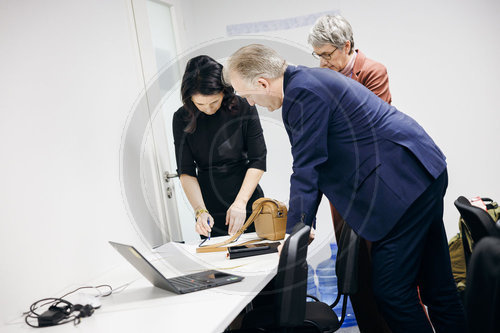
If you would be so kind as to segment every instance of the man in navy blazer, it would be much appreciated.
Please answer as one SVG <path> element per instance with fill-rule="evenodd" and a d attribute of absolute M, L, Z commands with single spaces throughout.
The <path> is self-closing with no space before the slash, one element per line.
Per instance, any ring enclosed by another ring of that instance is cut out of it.
<path fill-rule="evenodd" d="M 258 104 L 272 111 L 282 107 L 283 120 L 291 143 L 293 159 L 293 173 L 291 177 L 287 232 L 301 221 L 312 226 L 322 195 L 326 195 L 346 221 L 357 234 L 372 242 L 373 286 L 376 299 L 393 332 L 434 332 L 419 302 L 416 285 L 420 287 L 422 302 L 427 305 L 430 319 L 436 332 L 463 332 L 464 316 L 452 275 L 446 236 L 442 219 L 443 199 L 447 186 L 446 157 L 417 122 L 385 102 L 359 83 L 332 70 L 288 65 L 275 51 L 263 45 L 254 44 L 242 48 L 230 57 L 224 75 L 239 94 L 247 99 L 250 105 Z"/>

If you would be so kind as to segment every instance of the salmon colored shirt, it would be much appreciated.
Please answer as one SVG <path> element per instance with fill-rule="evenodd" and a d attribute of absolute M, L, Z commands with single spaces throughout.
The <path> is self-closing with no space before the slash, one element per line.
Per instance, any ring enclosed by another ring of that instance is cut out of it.
<path fill-rule="evenodd" d="M 353 68 L 351 78 L 359 82 L 389 104 L 392 102 L 391 94 L 389 88 L 389 81 L 386 67 L 380 63 L 368 58 L 360 51 L 356 50 L 357 54 Z"/>

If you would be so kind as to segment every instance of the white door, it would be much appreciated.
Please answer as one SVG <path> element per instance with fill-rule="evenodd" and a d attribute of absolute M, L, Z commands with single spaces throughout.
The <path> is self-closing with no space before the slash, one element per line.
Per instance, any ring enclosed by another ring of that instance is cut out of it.
<path fill-rule="evenodd" d="M 191 240 L 196 238 L 194 231 L 193 213 L 182 191 L 179 181 L 175 176 L 176 167 L 171 128 L 171 118 L 173 114 L 181 105 L 179 94 L 179 88 L 181 76 L 181 65 L 176 63 L 177 47 L 176 42 L 179 38 L 175 31 L 173 22 L 175 18 L 173 6 L 166 1 L 138 0 L 131 0 L 131 11 L 137 43 L 137 47 L 141 64 L 140 75 L 144 89 L 143 103 L 138 103 L 135 118 L 147 117 L 147 125 L 140 144 L 140 154 L 136 154 L 140 160 L 140 178 L 141 189 L 149 214 L 142 214 L 134 219 L 136 227 L 142 238 L 154 248 L 169 241 Z M 135 203 L 128 202 L 130 207 Z M 147 219 L 140 217 L 147 215 Z M 137 201 L 142 199 L 136 196 Z"/>

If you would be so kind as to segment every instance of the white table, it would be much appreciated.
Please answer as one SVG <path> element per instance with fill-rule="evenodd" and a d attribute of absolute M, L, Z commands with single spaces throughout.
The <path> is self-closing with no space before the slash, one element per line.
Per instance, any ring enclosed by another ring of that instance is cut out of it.
<path fill-rule="evenodd" d="M 132 266 L 117 254 L 119 265 L 94 281 L 91 281 L 91 285 L 106 283 L 111 284 L 114 288 L 130 283 L 125 289 L 110 296 L 101 298 L 102 307 L 96 310 L 92 317 L 82 319 L 81 323 L 75 327 L 70 323 L 60 326 L 48 328 L 47 332 L 140 332 L 222 332 L 245 307 L 266 285 L 275 276 L 278 260 L 277 253 L 230 260 L 226 258 L 226 252 L 202 253 L 195 253 L 196 244 L 186 244 L 168 243 L 156 249 L 154 254 L 143 253 L 166 278 L 207 269 L 215 269 L 245 277 L 243 281 L 202 291 L 179 295 L 154 287 Z M 33 331 L 23 321 L 18 323 L 4 327 L 9 331 L 16 332 Z"/>

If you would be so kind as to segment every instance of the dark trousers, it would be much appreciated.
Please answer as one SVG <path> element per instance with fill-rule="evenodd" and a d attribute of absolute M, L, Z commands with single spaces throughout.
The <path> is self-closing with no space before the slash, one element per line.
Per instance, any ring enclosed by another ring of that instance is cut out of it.
<path fill-rule="evenodd" d="M 452 274 L 448 246 L 443 221 L 443 199 L 447 186 L 447 174 L 445 170 L 409 208 L 388 235 L 379 241 L 373 242 L 371 252 L 373 273 L 372 277 L 374 294 L 385 319 L 393 333 L 432 333 L 433 331 L 428 319 L 420 304 L 417 289 L 418 284 L 422 301 L 427 306 L 429 316 L 436 333 L 451 332 L 465 332 L 465 319 L 463 307 L 460 301 Z"/>

